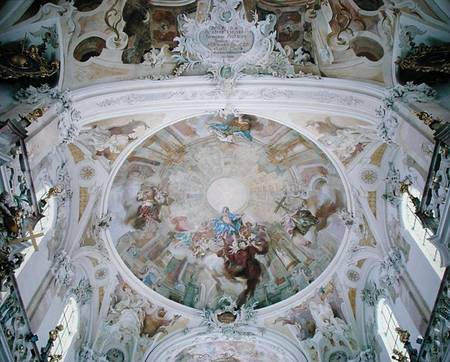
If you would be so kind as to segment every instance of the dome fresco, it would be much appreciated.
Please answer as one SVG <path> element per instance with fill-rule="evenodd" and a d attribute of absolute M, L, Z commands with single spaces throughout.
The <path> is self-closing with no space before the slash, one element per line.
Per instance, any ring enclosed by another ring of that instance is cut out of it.
<path fill-rule="evenodd" d="M 251 362 L 255 361 L 264 362 L 290 362 L 294 360 L 279 351 L 273 349 L 273 346 L 264 344 L 260 342 L 259 344 L 252 341 L 220 340 L 216 341 L 209 341 L 192 345 L 179 352 L 172 360 L 176 362 L 200 362 L 209 360 L 212 361 L 228 361 Z"/>
<path fill-rule="evenodd" d="M 201 309 L 214 306 L 221 296 L 231 296 L 239 304 L 256 303 L 257 308 L 268 306 L 290 297 L 305 288 L 325 270 L 335 255 L 344 236 L 345 226 L 339 215 L 346 207 L 344 188 L 336 169 L 320 149 L 296 131 L 273 121 L 248 115 L 239 116 L 211 114 L 182 121 L 162 129 L 146 139 L 130 153 L 116 174 L 109 198 L 109 208 L 113 221 L 110 228 L 112 240 L 120 256 L 131 271 L 147 286 L 167 298 L 190 307 Z"/>

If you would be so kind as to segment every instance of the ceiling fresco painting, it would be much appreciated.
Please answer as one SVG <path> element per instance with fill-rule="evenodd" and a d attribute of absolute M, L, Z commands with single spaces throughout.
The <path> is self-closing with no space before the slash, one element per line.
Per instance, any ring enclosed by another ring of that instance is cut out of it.
<path fill-rule="evenodd" d="M 331 281 L 319 289 L 315 295 L 307 301 L 293 307 L 282 316 L 276 318 L 270 322 L 272 325 L 277 326 L 283 330 L 289 330 L 296 335 L 299 340 L 305 341 L 306 347 L 315 353 L 320 352 L 320 349 L 326 347 L 312 342 L 319 339 L 319 335 L 326 334 L 332 335 L 332 331 L 336 329 L 341 329 L 343 335 L 347 334 L 347 338 L 338 339 L 342 337 L 337 333 L 328 341 L 332 344 L 347 344 L 350 350 L 354 349 L 356 343 L 350 336 L 349 326 L 345 324 L 342 307 L 343 303 L 343 299 L 338 292 L 338 288 L 342 287 L 337 281 Z"/>
<path fill-rule="evenodd" d="M 450 254 L 450 161 L 449 88 L 450 2 L 431 0 L 0 0 L 0 325 L 0 361 L 139 362 L 309 362 L 447 361 L 450 356 L 448 298 Z"/>
<path fill-rule="evenodd" d="M 332 117 L 327 116 L 323 117 L 315 117 L 306 121 L 305 128 L 314 135 L 322 146 L 330 149 L 343 164 L 347 166 L 363 151 L 369 143 L 376 139 L 376 135 L 372 125 L 365 122 L 360 121 L 343 117 Z"/>
<path fill-rule="evenodd" d="M 292 359 L 286 359 L 286 356 L 270 348 L 259 343 L 231 340 L 224 340 L 222 341 L 212 341 L 191 346 L 180 352 L 174 359 L 175 362 L 191 362 L 214 361 L 247 362 L 273 362 L 292 361 Z"/>
<path fill-rule="evenodd" d="M 113 221 L 110 230 L 113 241 L 121 257 L 134 274 L 149 287 L 166 297 L 194 308 L 212 307 L 224 295 L 231 296 L 237 300 L 238 306 L 251 301 L 261 308 L 283 300 L 305 288 L 321 274 L 334 257 L 344 236 L 345 227 L 338 213 L 346 207 L 344 189 L 336 170 L 328 158 L 313 144 L 294 130 L 269 120 L 248 115 L 223 117 L 212 114 L 186 120 L 165 128 L 147 139 L 130 154 L 116 175 L 109 199 L 109 207 Z"/>

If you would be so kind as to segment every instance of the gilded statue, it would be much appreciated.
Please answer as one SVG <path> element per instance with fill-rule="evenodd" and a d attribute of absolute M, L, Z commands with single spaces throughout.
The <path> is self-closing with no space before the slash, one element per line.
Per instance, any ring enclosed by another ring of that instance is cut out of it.
<path fill-rule="evenodd" d="M 3 230 L 6 230 L 7 234 L 13 237 L 17 237 L 19 233 L 21 225 L 20 223 L 21 219 L 21 210 L 15 206 L 11 197 L 8 192 L 5 191 L 0 194 L 0 225 Z"/>
<path fill-rule="evenodd" d="M 0 48 L 0 79 L 5 80 L 12 79 L 14 80 L 22 78 L 48 78 L 56 74 L 59 70 L 60 64 L 58 60 L 47 60 L 43 53 L 43 49 L 45 49 L 45 42 L 39 46 L 37 45 L 31 45 L 27 47 L 23 44 L 20 47 L 15 44 L 2 45 Z"/>

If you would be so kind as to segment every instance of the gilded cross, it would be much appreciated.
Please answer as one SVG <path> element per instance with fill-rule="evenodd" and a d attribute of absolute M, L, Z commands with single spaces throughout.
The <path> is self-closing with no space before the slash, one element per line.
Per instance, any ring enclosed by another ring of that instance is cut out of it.
<path fill-rule="evenodd" d="M 33 232 L 30 227 L 29 231 L 29 235 L 22 238 L 17 238 L 10 241 L 8 242 L 11 244 L 16 244 L 30 240 L 31 240 L 34 250 L 37 251 L 39 250 L 37 243 L 37 240 L 38 238 L 43 236 L 45 234 L 43 233 L 33 233 Z"/>

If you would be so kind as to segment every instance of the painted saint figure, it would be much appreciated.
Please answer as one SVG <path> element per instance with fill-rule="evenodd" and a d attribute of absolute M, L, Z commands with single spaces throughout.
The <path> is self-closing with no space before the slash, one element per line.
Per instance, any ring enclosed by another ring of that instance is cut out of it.
<path fill-rule="evenodd" d="M 144 222 L 149 223 L 152 221 L 161 222 L 160 213 L 162 206 L 168 205 L 168 194 L 155 186 L 151 186 L 150 188 L 146 187 L 141 187 L 141 189 L 137 195 L 137 200 L 141 202 L 141 204 L 138 208 L 137 213 L 138 218 L 146 221 Z"/>
<path fill-rule="evenodd" d="M 312 226 L 317 225 L 319 221 L 309 210 L 298 207 L 294 210 L 296 211 L 286 213 L 283 218 L 281 222 L 284 228 L 288 235 L 292 238 L 296 232 L 304 236 L 308 232 Z"/>
<path fill-rule="evenodd" d="M 240 115 L 227 123 L 214 123 L 209 125 L 209 129 L 218 137 L 220 141 L 230 143 L 234 143 L 234 135 L 239 136 L 249 141 L 254 140 L 250 132 L 251 126 L 250 121 L 241 115 Z"/>
<path fill-rule="evenodd" d="M 262 269 L 260 264 L 256 257 L 259 254 L 267 254 L 269 247 L 266 233 L 263 227 L 259 226 L 255 226 L 247 221 L 237 235 L 228 235 L 224 240 L 224 244 L 222 249 L 218 251 L 217 255 L 224 258 L 224 264 L 225 276 L 230 279 L 242 278 L 246 280 L 246 288 L 242 291 L 237 300 L 237 306 L 239 307 L 246 303 L 250 297 L 254 294 L 256 287 L 260 280 Z"/>
<path fill-rule="evenodd" d="M 228 207 L 224 207 L 221 214 L 220 218 L 213 219 L 213 226 L 216 237 L 218 239 L 225 237 L 228 235 L 238 234 L 240 230 L 242 223 L 242 217 L 239 215 L 231 212 Z"/>

